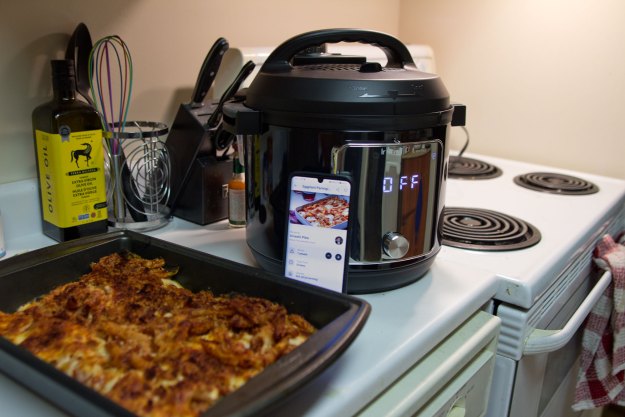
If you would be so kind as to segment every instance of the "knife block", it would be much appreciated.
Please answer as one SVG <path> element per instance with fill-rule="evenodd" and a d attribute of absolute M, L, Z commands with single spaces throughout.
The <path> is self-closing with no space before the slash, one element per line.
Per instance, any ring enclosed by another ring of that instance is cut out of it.
<path fill-rule="evenodd" d="M 228 218 L 228 182 L 232 175 L 233 163 L 232 159 L 218 160 L 212 156 L 198 156 L 193 162 L 190 178 L 180 199 L 175 214 L 176 216 L 200 225 L 204 225 Z"/>
<path fill-rule="evenodd" d="M 216 158 L 213 136 L 216 131 L 206 127 L 206 123 L 215 106 L 207 105 L 197 108 L 192 108 L 187 104 L 182 104 L 179 109 L 170 131 L 166 144 L 171 159 L 171 202 L 170 209 L 173 215 L 200 225 L 204 225 L 228 218 L 228 190 L 227 185 L 232 173 L 233 162 L 230 158 Z"/>

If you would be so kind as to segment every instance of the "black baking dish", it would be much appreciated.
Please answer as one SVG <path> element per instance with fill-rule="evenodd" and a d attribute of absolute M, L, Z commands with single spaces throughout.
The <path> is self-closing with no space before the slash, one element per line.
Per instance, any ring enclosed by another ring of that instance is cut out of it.
<path fill-rule="evenodd" d="M 183 286 L 192 290 L 208 289 L 217 294 L 236 292 L 253 296 L 260 296 L 285 305 L 290 312 L 301 314 L 319 329 L 308 341 L 267 368 L 236 391 L 222 399 L 200 416 L 207 417 L 263 415 L 335 361 L 353 341 L 365 323 L 370 311 L 370 304 L 357 298 L 306 285 L 257 269 L 131 231 L 119 231 L 63 243 L 26 253 L 2 261 L 0 276 L 0 311 L 13 312 L 21 305 L 61 284 L 75 280 L 88 271 L 90 263 L 112 253 L 127 250 L 147 258 L 163 257 L 168 265 L 180 267 L 177 279 Z M 0 370 L 60 408 L 76 416 L 120 416 L 131 417 L 135 415 L 42 361 L 24 349 L 0 337 Z"/>

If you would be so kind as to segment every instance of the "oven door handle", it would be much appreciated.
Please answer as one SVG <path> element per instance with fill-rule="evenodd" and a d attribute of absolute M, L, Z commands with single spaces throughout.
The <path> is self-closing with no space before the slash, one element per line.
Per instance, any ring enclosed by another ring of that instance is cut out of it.
<path fill-rule="evenodd" d="M 584 322 L 586 318 L 612 280 L 612 275 L 610 271 L 606 271 L 602 276 L 583 302 L 562 329 L 556 330 L 533 329 L 526 341 L 523 354 L 528 355 L 547 353 L 557 350 L 565 346 L 571 339 Z"/>

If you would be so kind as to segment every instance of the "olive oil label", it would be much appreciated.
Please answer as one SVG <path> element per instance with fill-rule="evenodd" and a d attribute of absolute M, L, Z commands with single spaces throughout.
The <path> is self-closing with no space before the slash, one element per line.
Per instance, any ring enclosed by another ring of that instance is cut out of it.
<path fill-rule="evenodd" d="M 104 168 L 104 153 L 101 130 L 74 132 L 61 128 L 59 135 L 36 130 L 35 135 L 38 161 L 42 208 L 44 220 L 58 227 L 63 228 L 71 227 L 102 220 L 107 219 L 106 192 L 106 184 Z"/>

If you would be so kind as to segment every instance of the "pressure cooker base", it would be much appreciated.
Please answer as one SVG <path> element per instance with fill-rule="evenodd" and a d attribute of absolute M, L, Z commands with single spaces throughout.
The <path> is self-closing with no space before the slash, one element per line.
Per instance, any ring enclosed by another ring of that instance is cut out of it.
<path fill-rule="evenodd" d="M 431 266 L 435 258 L 435 253 L 431 256 L 410 264 L 390 267 L 382 264 L 378 266 L 370 266 L 366 269 L 357 265 L 350 265 L 348 271 L 347 292 L 351 294 L 367 294 L 388 291 L 400 288 L 415 282 L 424 276 Z M 261 268 L 267 271 L 283 275 L 283 263 L 275 259 L 266 256 L 248 246 L 257 262 Z"/>

